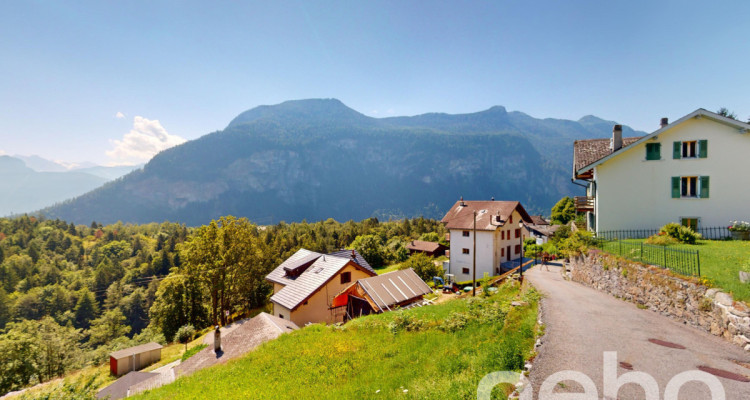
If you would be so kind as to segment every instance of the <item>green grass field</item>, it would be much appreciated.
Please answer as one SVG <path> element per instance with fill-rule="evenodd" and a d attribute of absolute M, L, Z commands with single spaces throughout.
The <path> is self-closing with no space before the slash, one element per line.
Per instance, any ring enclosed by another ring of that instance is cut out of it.
<path fill-rule="evenodd" d="M 670 246 L 678 249 L 699 250 L 701 276 L 709 279 L 713 285 L 732 293 L 736 300 L 750 301 L 750 284 L 740 282 L 738 272 L 742 264 L 750 259 L 750 242 L 744 241 L 725 241 L 701 240 L 695 245 L 678 245 Z M 627 242 L 640 243 L 645 240 L 627 240 Z"/>
<path fill-rule="evenodd" d="M 505 284 L 497 293 L 487 298 L 451 300 L 441 304 L 362 317 L 340 327 L 312 325 L 267 343 L 242 358 L 205 370 L 139 397 L 147 399 L 188 399 L 221 398 L 281 399 L 315 398 L 328 399 L 463 399 L 476 398 L 477 383 L 489 372 L 522 368 L 525 359 L 530 356 L 537 331 L 537 294 L 532 288 L 521 292 L 510 284 Z M 528 302 L 523 307 L 511 307 L 510 302 L 520 298 Z M 493 392 L 494 398 L 505 398 L 500 387 Z"/>

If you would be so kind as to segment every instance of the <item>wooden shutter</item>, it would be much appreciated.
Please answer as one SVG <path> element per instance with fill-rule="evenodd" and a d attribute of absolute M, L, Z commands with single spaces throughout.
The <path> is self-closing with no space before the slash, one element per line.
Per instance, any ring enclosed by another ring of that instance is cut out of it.
<path fill-rule="evenodd" d="M 646 145 L 646 160 L 660 160 L 660 143 L 649 143 L 647 144 Z"/>
<path fill-rule="evenodd" d="M 699 149 L 699 155 L 698 153 L 699 158 L 707 158 L 707 140 L 699 140 L 698 143 Z"/>
<path fill-rule="evenodd" d="M 679 198 L 681 197 L 680 192 L 680 177 L 672 177 L 672 198 Z"/>
<path fill-rule="evenodd" d="M 681 158 L 682 148 L 682 143 L 679 141 L 675 141 L 673 145 L 673 159 L 679 159 Z"/>
<path fill-rule="evenodd" d="M 700 198 L 709 198 L 709 177 L 707 176 L 702 176 L 698 179 L 700 179 Z"/>

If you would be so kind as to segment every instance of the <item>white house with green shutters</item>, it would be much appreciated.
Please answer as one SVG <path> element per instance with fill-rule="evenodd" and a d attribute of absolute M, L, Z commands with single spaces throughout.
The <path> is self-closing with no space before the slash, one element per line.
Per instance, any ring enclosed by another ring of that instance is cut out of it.
<path fill-rule="evenodd" d="M 666 118 L 661 119 L 661 128 L 646 136 L 622 138 L 622 126 L 615 125 L 611 139 L 578 140 L 574 144 L 574 179 L 586 182 L 587 196 L 576 197 L 577 210 L 586 212 L 589 229 L 598 232 L 658 228 L 672 221 L 693 227 L 719 227 L 729 225 L 730 220 L 750 220 L 750 124 L 722 116 L 703 109 L 699 109 L 670 124 Z"/>

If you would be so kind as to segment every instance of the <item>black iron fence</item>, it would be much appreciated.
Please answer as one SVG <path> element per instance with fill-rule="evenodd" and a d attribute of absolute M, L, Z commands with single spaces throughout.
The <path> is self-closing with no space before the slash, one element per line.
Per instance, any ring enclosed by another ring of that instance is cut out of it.
<path fill-rule="evenodd" d="M 654 229 L 643 229 L 625 230 L 607 231 L 596 233 L 597 238 L 608 240 L 627 239 L 643 239 L 658 234 L 659 230 L 658 228 Z M 696 232 L 700 234 L 703 239 L 716 240 L 724 240 L 732 237 L 731 233 L 727 227 L 703 227 L 697 229 Z"/>
<path fill-rule="evenodd" d="M 699 250 L 694 250 L 680 249 L 667 246 L 652 245 L 633 241 L 626 241 L 618 239 L 614 240 L 606 240 L 599 236 L 596 241 L 596 246 L 605 252 L 635 261 L 658 266 L 669 269 L 680 274 L 690 276 L 701 276 Z"/>

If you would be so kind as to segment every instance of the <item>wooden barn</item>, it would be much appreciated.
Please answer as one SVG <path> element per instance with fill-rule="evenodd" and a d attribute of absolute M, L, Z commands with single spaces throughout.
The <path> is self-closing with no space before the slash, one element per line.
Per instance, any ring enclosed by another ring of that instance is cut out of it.
<path fill-rule="evenodd" d="M 161 358 L 161 350 L 163 346 L 154 342 L 145 344 L 117 351 L 110 354 L 110 373 L 115 376 L 120 376 L 131 371 L 138 371 L 160 360 Z"/>
<path fill-rule="evenodd" d="M 382 275 L 361 279 L 348 287 L 334 298 L 332 308 L 345 308 L 345 321 L 361 316 L 389 311 L 399 308 L 407 308 L 422 304 L 423 296 L 432 292 L 431 288 L 415 273 L 413 269 L 409 269 L 393 271 Z"/>

